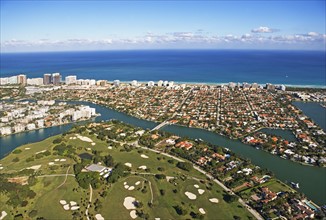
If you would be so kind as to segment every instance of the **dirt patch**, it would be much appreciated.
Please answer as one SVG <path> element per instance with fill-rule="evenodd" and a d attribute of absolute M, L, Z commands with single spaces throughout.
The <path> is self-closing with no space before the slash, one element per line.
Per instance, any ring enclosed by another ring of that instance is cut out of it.
<path fill-rule="evenodd" d="M 27 185 L 28 183 L 28 176 L 25 176 L 21 177 L 15 177 L 6 179 L 9 181 L 7 182 L 16 183 L 22 185 Z"/>

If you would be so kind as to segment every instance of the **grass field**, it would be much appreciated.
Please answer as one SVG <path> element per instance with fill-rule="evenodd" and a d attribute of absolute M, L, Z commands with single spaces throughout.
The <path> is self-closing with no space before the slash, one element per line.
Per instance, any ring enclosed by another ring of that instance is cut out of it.
<path fill-rule="evenodd" d="M 71 139 L 75 134 L 70 134 L 64 137 L 65 143 L 78 147 L 77 154 L 88 152 L 92 152 L 86 148 L 101 151 L 103 156 L 109 154 L 114 158 L 114 162 L 128 163 L 132 164 L 131 171 L 139 173 L 146 172 L 147 175 L 131 174 L 126 177 L 120 178 L 115 184 L 107 184 L 98 190 L 94 190 L 93 195 L 92 203 L 98 199 L 102 204 L 102 208 L 96 211 L 94 209 L 94 205 L 92 204 L 89 210 L 91 218 L 99 213 L 106 219 L 130 219 L 130 211 L 123 206 L 124 197 L 130 196 L 134 197 L 144 205 L 138 209 L 149 215 L 151 219 L 155 218 L 168 219 L 191 219 L 190 212 L 199 213 L 199 208 L 203 208 L 206 213 L 202 218 L 207 219 L 233 219 L 235 215 L 245 219 L 252 217 L 250 213 L 237 202 L 227 203 L 223 200 L 223 190 L 217 184 L 209 182 L 204 175 L 194 170 L 187 172 L 176 167 L 177 160 L 167 161 L 172 159 L 153 152 L 137 148 L 127 152 L 121 147 L 109 149 L 107 143 L 98 139 L 94 135 L 82 134 L 92 139 L 95 145 L 78 139 Z M 85 212 L 89 195 L 89 190 L 80 188 L 74 177 L 68 176 L 66 183 L 59 188 L 56 188 L 62 184 L 65 178 L 64 176 L 56 177 L 50 176 L 48 177 L 37 177 L 37 183 L 30 188 L 35 191 L 37 195 L 26 207 L 19 207 L 15 209 L 5 204 L 8 198 L 3 194 L 1 194 L 0 211 L 5 210 L 9 215 L 4 219 L 12 219 L 15 214 L 20 213 L 24 213 L 24 217 L 28 218 L 28 212 L 31 210 L 37 210 L 37 216 L 41 216 L 47 219 L 71 219 L 73 211 L 65 211 L 59 202 L 62 198 L 67 201 L 76 201 L 80 207 L 79 214 L 81 214 L 81 219 L 85 219 Z M 22 152 L 18 154 L 11 153 L 0 161 L 4 169 L 0 172 L 7 173 L 14 173 L 25 168 L 37 165 L 41 165 L 37 175 L 52 174 L 65 174 L 69 166 L 71 166 L 69 173 L 73 173 L 72 165 L 76 162 L 69 158 L 55 155 L 54 154 L 26 163 L 26 159 L 36 155 L 36 153 L 44 150 L 48 150 L 53 153 L 52 149 L 55 145 L 51 142 L 59 136 L 54 136 L 43 141 L 18 147 Z M 186 215 L 179 215 L 174 208 L 178 204 L 186 210 Z M 175 179 L 169 181 L 165 179 L 158 180 L 154 175 L 159 173 Z M 197 195 L 197 200 L 190 200 L 185 194 L 186 191 L 191 192 Z M 67 160 L 63 162 L 55 162 L 55 169 L 48 164 L 56 159 L 63 159 Z M 135 189 L 130 191 L 124 188 L 124 182 L 131 186 L 134 185 Z M 201 196 L 198 192 L 194 185 L 196 184 L 205 191 Z M 210 198 L 216 198 L 220 201 L 216 204 L 209 201 Z M 99 195 L 102 190 L 107 191 L 107 195 L 103 197 Z M 147 166 L 147 171 L 138 168 L 140 166 Z M 149 207 L 148 203 L 153 199 L 153 206 Z M 12 162 L 16 156 L 19 160 L 16 162 Z M 141 158 L 142 153 L 149 158 Z M 134 184 L 140 180 L 139 186 Z M 146 191 L 141 191 L 146 187 Z M 28 151 L 24 148 L 30 148 Z"/>

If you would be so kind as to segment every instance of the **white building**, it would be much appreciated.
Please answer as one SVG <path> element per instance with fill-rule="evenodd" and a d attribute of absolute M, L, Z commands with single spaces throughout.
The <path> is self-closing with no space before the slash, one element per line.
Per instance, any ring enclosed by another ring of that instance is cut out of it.
<path fill-rule="evenodd" d="M 228 88 L 235 88 L 236 87 L 236 83 L 232 82 L 229 82 L 228 86 L 230 87 Z"/>
<path fill-rule="evenodd" d="M 5 85 L 9 83 L 8 81 L 8 77 L 3 77 L 5 78 L 0 78 L 0 85 Z"/>
<path fill-rule="evenodd" d="M 37 127 L 39 128 L 43 128 L 44 126 L 44 119 L 40 119 L 36 121 Z"/>
<path fill-rule="evenodd" d="M 286 86 L 284 85 L 280 85 L 280 90 L 285 91 L 286 90 Z"/>
<path fill-rule="evenodd" d="M 11 76 L 13 77 L 8 77 L 8 84 L 17 84 L 18 82 L 17 76 Z"/>
<path fill-rule="evenodd" d="M 72 115 L 72 120 L 75 121 L 82 118 L 88 119 L 92 117 L 93 116 L 97 115 L 96 114 L 95 108 L 92 108 L 88 106 L 83 106 L 78 109 L 80 110 L 75 111 Z"/>
<path fill-rule="evenodd" d="M 131 86 L 138 86 L 138 84 L 137 80 L 133 80 L 131 83 Z"/>
<path fill-rule="evenodd" d="M 153 87 L 155 85 L 154 81 L 149 81 L 148 84 L 149 87 Z"/>
<path fill-rule="evenodd" d="M 72 84 L 76 84 L 77 80 L 77 76 L 76 75 L 73 75 L 65 77 L 65 83 L 68 85 Z"/>
<path fill-rule="evenodd" d="M 28 78 L 27 81 L 27 85 L 43 85 L 43 78 Z"/>
<path fill-rule="evenodd" d="M 119 86 L 120 84 L 120 80 L 114 80 L 113 83 L 114 86 Z"/>
<path fill-rule="evenodd" d="M 163 81 L 161 80 L 158 81 L 158 85 L 159 87 L 163 86 Z"/>
<path fill-rule="evenodd" d="M 25 130 L 25 125 L 21 124 L 16 124 L 13 128 L 15 132 L 21 132 Z"/>
<path fill-rule="evenodd" d="M 28 129 L 26 130 L 32 130 L 36 129 L 36 125 L 33 123 L 29 123 L 31 124 L 27 124 L 26 128 Z"/>
<path fill-rule="evenodd" d="M 46 101 L 40 100 L 36 102 L 38 103 L 36 104 L 41 105 L 54 105 L 55 103 L 55 101 L 53 100 Z"/>
<path fill-rule="evenodd" d="M 171 81 L 167 84 L 171 87 L 174 85 L 174 81 Z"/>
<path fill-rule="evenodd" d="M 168 81 L 164 81 L 163 84 L 163 86 L 168 86 L 169 82 Z"/>
<path fill-rule="evenodd" d="M 0 127 L 0 131 L 1 135 L 8 135 L 12 133 L 11 128 L 12 127 Z"/>

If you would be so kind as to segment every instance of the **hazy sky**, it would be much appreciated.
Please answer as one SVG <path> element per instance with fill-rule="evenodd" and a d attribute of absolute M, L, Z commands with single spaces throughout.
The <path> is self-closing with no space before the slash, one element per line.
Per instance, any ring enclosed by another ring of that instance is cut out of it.
<path fill-rule="evenodd" d="M 61 1 L 35 1 L 13 0 L 7 1 L 1 0 L 0 26 L 1 30 L 1 52 L 29 51 L 99 50 L 122 49 L 190 49 L 194 48 L 213 49 L 291 49 L 324 50 L 326 37 L 325 32 L 325 0 L 315 1 L 310 0 L 302 1 L 266 1 L 182 1 Z"/>

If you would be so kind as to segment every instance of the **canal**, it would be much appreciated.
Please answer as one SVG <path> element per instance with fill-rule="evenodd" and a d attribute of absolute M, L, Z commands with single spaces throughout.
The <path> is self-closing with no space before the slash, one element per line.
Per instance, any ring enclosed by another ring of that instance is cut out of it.
<path fill-rule="evenodd" d="M 299 191 L 303 193 L 319 205 L 326 204 L 326 168 L 322 168 L 302 165 L 279 157 L 242 143 L 236 140 L 231 140 L 225 137 L 215 133 L 201 129 L 182 127 L 184 126 L 170 125 L 163 128 L 162 130 L 170 132 L 180 136 L 194 138 L 200 138 L 212 144 L 228 148 L 237 154 L 249 159 L 256 165 L 271 170 L 276 176 L 278 178 L 285 182 L 300 182 L 300 187 Z M 73 125 L 71 124 L 22 133 L 8 136 L 0 138 L 0 158 L 2 158 L 18 146 L 29 143 L 43 140 L 51 136 L 59 134 L 69 130 Z M 136 118 L 128 115 L 102 106 L 86 102 L 67 102 L 73 104 L 85 104 L 96 108 L 96 111 L 102 115 L 94 120 L 98 122 L 112 119 L 116 119 L 132 125 L 140 127 L 144 129 L 150 129 L 156 126 L 156 123 Z"/>

